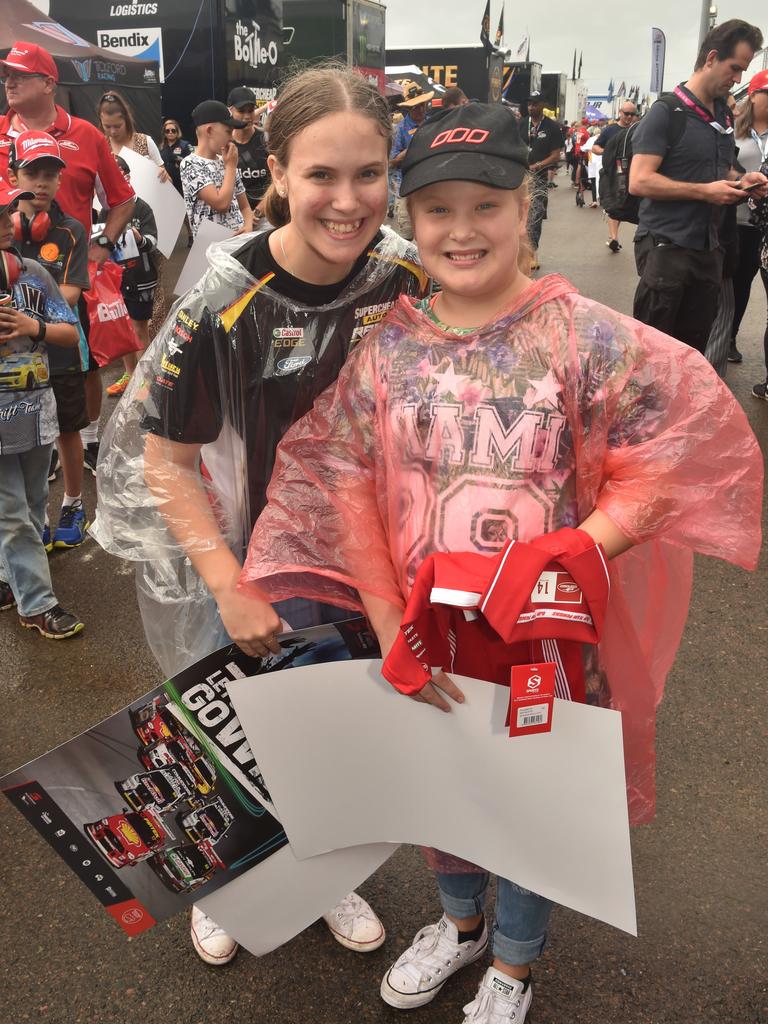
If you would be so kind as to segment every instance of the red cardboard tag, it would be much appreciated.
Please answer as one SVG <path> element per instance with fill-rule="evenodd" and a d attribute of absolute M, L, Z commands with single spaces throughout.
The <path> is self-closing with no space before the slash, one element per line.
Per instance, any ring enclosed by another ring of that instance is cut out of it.
<path fill-rule="evenodd" d="M 553 662 L 539 662 L 541 663 L 513 666 L 511 671 L 510 702 L 508 717 L 509 735 L 513 736 L 533 734 L 551 731 L 556 667 Z"/>

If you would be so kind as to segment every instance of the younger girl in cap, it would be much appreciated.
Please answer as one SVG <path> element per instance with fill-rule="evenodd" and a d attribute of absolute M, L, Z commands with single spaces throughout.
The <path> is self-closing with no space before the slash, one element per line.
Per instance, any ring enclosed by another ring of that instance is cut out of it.
<path fill-rule="evenodd" d="M 379 329 L 359 346 L 312 412 L 292 427 L 279 446 L 267 506 L 256 524 L 241 584 L 275 600 L 299 594 L 366 611 L 386 654 L 392 646 L 416 572 L 427 554 L 442 551 L 494 554 L 513 536 L 526 542 L 569 527 L 583 542 L 599 544 L 613 562 L 611 597 L 597 667 L 586 677 L 587 701 L 623 709 L 630 813 L 634 821 L 649 820 L 653 812 L 653 714 L 685 620 L 691 580 L 691 549 L 754 567 L 759 546 L 760 466 L 757 445 L 740 408 L 698 352 L 580 295 L 565 279 L 553 275 L 532 283 L 526 275 L 527 160 L 514 117 L 503 107 L 472 103 L 427 124 L 416 133 L 403 164 L 402 194 L 408 198 L 423 265 L 443 288 L 433 300 L 402 298 Z M 489 939 L 483 911 L 488 873 L 431 850 L 444 914 L 438 923 L 424 926 L 382 980 L 381 993 L 388 1004 L 405 1009 L 429 1003 L 453 973 L 484 955 Z M 492 962 L 465 1013 L 465 1024 L 522 1024 L 531 1002 L 530 964 L 543 950 L 552 903 L 506 879 L 498 879 Z M 452 679 L 440 671 L 415 696 L 446 711 L 464 698 Z M 652 579 L 656 588 L 653 603 L 646 599 Z"/>

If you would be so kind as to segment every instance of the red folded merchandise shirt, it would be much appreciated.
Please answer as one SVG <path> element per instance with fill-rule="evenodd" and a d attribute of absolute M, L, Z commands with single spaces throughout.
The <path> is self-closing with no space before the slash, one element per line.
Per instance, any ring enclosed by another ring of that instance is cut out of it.
<path fill-rule="evenodd" d="M 491 558 L 473 553 L 436 553 L 425 559 L 418 572 L 402 619 L 400 632 L 382 668 L 384 676 L 395 688 L 408 695 L 419 692 L 431 679 L 433 667 L 508 685 L 512 665 L 551 660 L 556 664 L 556 697 L 584 701 L 584 683 L 581 644 L 599 642 L 611 585 L 606 559 L 601 547 L 581 530 L 565 529 L 541 536 L 528 543 L 510 541 L 498 556 Z"/>

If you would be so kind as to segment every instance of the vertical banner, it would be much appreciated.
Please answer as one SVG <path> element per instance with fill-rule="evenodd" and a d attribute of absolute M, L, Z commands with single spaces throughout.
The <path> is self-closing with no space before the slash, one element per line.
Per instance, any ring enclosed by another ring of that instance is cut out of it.
<path fill-rule="evenodd" d="M 500 103 L 502 99 L 503 88 L 504 54 L 501 51 L 490 54 L 488 59 L 489 67 L 489 82 L 488 103 Z"/>
<path fill-rule="evenodd" d="M 650 87 L 650 92 L 660 94 L 663 90 L 664 67 L 665 63 L 666 37 L 664 33 L 661 29 L 653 27 L 652 30 L 652 63 Z"/>

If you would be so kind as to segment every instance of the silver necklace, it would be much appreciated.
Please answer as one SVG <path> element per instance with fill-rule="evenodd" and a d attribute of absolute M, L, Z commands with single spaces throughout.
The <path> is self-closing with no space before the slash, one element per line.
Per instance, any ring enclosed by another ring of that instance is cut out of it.
<path fill-rule="evenodd" d="M 297 276 L 293 273 L 290 262 L 288 259 L 284 245 L 283 238 L 283 234 L 284 228 L 281 228 L 278 234 L 279 241 L 283 258 L 286 265 L 286 268 L 291 275 L 291 276 Z"/>

